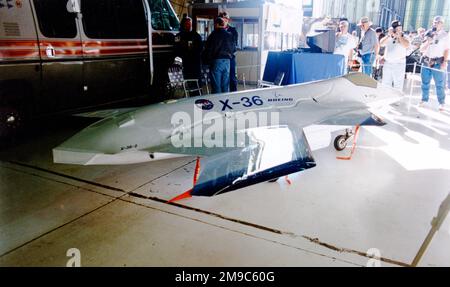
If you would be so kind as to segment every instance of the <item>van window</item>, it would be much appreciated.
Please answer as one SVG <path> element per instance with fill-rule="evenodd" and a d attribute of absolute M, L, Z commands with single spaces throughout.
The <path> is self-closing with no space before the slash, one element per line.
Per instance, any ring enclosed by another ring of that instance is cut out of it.
<path fill-rule="evenodd" d="M 77 35 L 77 31 L 75 19 L 76 15 L 75 13 L 69 13 L 66 8 L 67 0 L 34 0 L 34 6 L 36 11 L 39 27 L 41 32 L 45 37 L 52 38 L 73 38 Z"/>
<path fill-rule="evenodd" d="M 83 27 L 86 35 L 90 38 L 95 39 L 143 39 L 147 37 L 147 24 L 146 24 L 144 8 L 142 0 L 81 0 L 81 6 Z"/>
<path fill-rule="evenodd" d="M 179 30 L 180 26 L 179 21 L 170 4 L 167 0 L 148 0 L 151 12 L 151 18 L 152 28 L 155 30 L 164 30 L 168 31 Z"/>

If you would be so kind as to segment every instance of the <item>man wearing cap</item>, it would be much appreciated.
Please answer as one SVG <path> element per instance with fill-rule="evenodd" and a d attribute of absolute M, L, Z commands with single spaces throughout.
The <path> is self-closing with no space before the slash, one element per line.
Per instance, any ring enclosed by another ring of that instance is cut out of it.
<path fill-rule="evenodd" d="M 219 17 L 215 21 L 215 29 L 208 37 L 203 55 L 204 64 L 210 64 L 210 72 L 212 88 L 212 93 L 222 93 L 229 92 L 230 85 L 229 81 L 230 69 L 230 60 L 235 52 L 236 49 L 233 40 L 232 35 L 225 30 L 225 21 Z"/>
<path fill-rule="evenodd" d="M 414 48 L 415 49 L 419 49 L 421 45 L 425 39 L 425 29 L 421 27 L 417 30 L 417 34 L 416 36 L 412 38 L 411 44 Z"/>
<path fill-rule="evenodd" d="M 232 57 L 230 60 L 230 91 L 232 92 L 237 91 L 237 87 L 238 83 L 237 74 L 236 55 L 234 53 Z M 231 20 L 229 14 L 226 12 L 222 12 L 217 16 L 220 17 L 225 21 L 225 26 L 226 24 L 225 30 L 230 33 L 233 37 L 233 42 L 235 46 L 236 51 L 237 50 L 238 42 L 238 33 L 235 27 L 230 26 L 229 23 Z"/>
<path fill-rule="evenodd" d="M 437 96 L 439 104 L 439 111 L 444 111 L 445 101 L 445 84 L 446 74 L 449 57 L 449 35 L 444 30 L 444 18 L 441 16 L 436 16 L 433 21 L 433 28 L 426 33 L 426 41 L 422 44 L 420 49 L 423 54 L 423 67 L 421 71 L 422 83 L 422 100 L 418 106 L 424 106 L 429 100 L 429 96 L 431 79 L 433 78 L 435 83 Z"/>
<path fill-rule="evenodd" d="M 370 21 L 368 17 L 362 17 L 358 25 L 361 29 L 364 35 L 363 35 L 359 44 L 358 49 L 362 59 L 363 65 L 362 69 L 364 74 L 371 76 L 373 69 L 373 65 L 379 50 L 379 45 L 377 37 L 375 30 L 370 27 L 372 23 Z"/>
<path fill-rule="evenodd" d="M 177 34 L 175 38 L 175 55 L 181 57 L 183 61 L 183 74 L 186 79 L 197 79 L 201 81 L 201 55 L 203 48 L 203 44 L 201 36 L 197 32 L 192 30 L 192 19 L 185 14 L 184 14 L 180 24 L 180 33 Z"/>
<path fill-rule="evenodd" d="M 405 80 L 406 62 L 407 50 L 410 44 L 410 43 L 404 36 L 401 23 L 397 20 L 394 20 L 391 25 L 392 29 L 389 29 L 388 35 L 383 38 L 380 42 L 380 47 L 385 47 L 385 51 L 382 60 L 384 62 L 383 71 L 383 78 L 382 83 L 387 86 L 392 87 L 401 91 L 403 90 L 404 80 Z"/>

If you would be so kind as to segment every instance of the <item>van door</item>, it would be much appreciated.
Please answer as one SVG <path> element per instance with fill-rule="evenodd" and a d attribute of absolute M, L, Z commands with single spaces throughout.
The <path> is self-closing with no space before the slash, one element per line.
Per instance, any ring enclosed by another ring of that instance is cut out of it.
<path fill-rule="evenodd" d="M 77 26 L 77 14 L 68 11 L 67 5 L 69 0 L 32 0 L 36 17 L 40 55 L 42 62 L 42 91 L 41 96 L 38 100 L 38 108 L 43 112 L 55 112 L 67 109 L 78 107 L 82 104 L 81 99 L 83 90 L 82 87 L 82 55 L 81 38 Z"/>
<path fill-rule="evenodd" d="M 87 90 L 89 100 L 91 104 L 108 103 L 130 99 L 147 91 L 150 84 L 147 28 L 147 24 L 143 2 L 136 0 L 81 0 L 82 28 L 82 40 L 84 60 L 84 85 Z"/>

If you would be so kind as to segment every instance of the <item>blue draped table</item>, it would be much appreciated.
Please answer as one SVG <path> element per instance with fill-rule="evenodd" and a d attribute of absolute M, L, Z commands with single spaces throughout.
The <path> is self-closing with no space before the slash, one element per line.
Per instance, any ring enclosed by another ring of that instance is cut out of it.
<path fill-rule="evenodd" d="M 344 75 L 346 71 L 345 57 L 341 55 L 328 54 L 310 53 L 277 52 L 269 52 L 267 62 L 265 67 L 263 79 L 264 81 L 273 82 L 279 72 L 284 72 L 285 74 L 282 85 L 287 85 L 307 82 L 328 79 Z"/>

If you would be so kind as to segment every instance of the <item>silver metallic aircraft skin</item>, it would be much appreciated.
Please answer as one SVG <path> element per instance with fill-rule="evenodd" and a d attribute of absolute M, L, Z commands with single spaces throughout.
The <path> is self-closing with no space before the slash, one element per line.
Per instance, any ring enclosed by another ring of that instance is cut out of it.
<path fill-rule="evenodd" d="M 184 156 L 202 156 L 202 166 L 198 180 L 191 193 L 192 195 L 211 196 L 304 170 L 316 166 L 302 128 L 312 125 L 340 125 L 345 126 L 384 125 L 382 121 L 371 113 L 377 109 L 400 100 L 401 92 L 382 86 L 377 87 L 377 82 L 362 74 L 357 73 L 333 79 L 305 84 L 195 97 L 171 101 L 122 112 L 118 110 L 83 130 L 57 147 L 53 149 L 54 163 L 91 165 L 128 164 L 146 162 Z M 275 126 L 270 123 L 259 123 L 251 128 L 236 129 L 235 134 L 244 133 L 246 141 L 239 146 L 229 147 L 212 146 L 205 142 L 199 147 L 175 147 L 172 143 L 172 138 L 191 130 L 191 135 L 195 135 L 194 129 L 205 124 L 205 120 L 174 124 L 170 121 L 176 112 L 183 112 L 195 120 L 195 111 L 202 111 L 222 120 L 235 121 L 238 116 L 251 112 L 258 114 L 278 112 L 278 124 Z"/>

